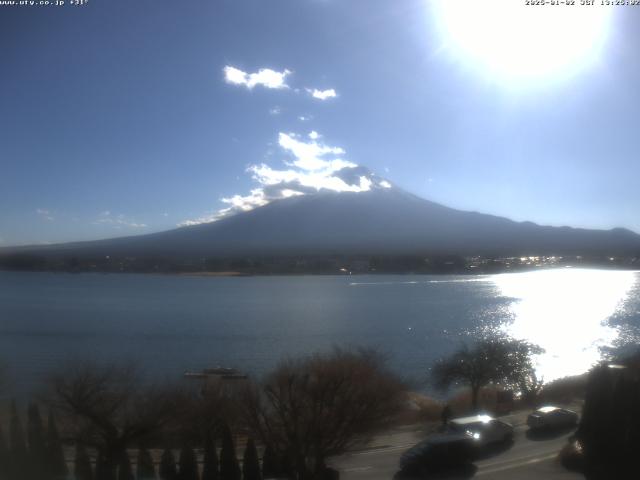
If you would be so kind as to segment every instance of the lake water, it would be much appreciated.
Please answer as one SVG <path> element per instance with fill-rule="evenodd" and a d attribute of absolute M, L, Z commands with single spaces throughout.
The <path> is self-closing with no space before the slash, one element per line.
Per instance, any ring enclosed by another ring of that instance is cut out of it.
<path fill-rule="evenodd" d="M 45 375 L 71 361 L 136 361 L 148 374 L 178 379 L 185 370 L 221 365 L 236 367 L 255 375 L 262 374 L 287 356 L 331 349 L 334 345 L 375 346 L 388 353 L 392 368 L 415 381 L 416 388 L 426 388 L 427 370 L 436 359 L 458 348 L 463 342 L 494 331 L 504 331 L 516 337 L 529 340 L 547 349 L 537 360 L 538 372 L 546 380 L 583 372 L 600 357 L 602 347 L 640 340 L 640 272 L 578 269 L 561 269 L 485 276 L 378 275 L 346 276 L 205 277 L 120 274 L 68 274 L 0 272 L 0 360 L 7 365 L 10 388 L 19 396 L 36 389 Z"/>

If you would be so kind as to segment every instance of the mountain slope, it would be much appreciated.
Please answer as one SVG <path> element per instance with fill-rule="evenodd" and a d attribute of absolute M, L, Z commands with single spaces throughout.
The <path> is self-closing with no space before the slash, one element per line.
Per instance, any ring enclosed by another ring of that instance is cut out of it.
<path fill-rule="evenodd" d="M 505 256 L 516 255 L 590 255 L 640 255 L 640 236 L 625 229 L 595 230 L 541 226 L 528 222 L 516 222 L 500 217 L 452 209 L 417 197 L 398 188 L 372 188 L 362 193 L 331 192 L 287 198 L 250 211 L 237 214 L 212 223 L 196 225 L 153 234 L 90 242 L 73 243 L 20 250 L 41 254 L 89 256 L 98 255 L 131 256 L 163 256 L 178 257 L 250 255 L 316 255 L 336 253 L 355 254 L 448 254 Z"/>

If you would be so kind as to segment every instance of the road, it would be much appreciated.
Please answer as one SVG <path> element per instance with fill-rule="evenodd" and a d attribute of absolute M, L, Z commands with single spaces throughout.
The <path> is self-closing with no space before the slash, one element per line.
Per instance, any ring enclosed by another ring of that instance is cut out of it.
<path fill-rule="evenodd" d="M 474 470 L 460 474 L 452 474 L 442 478 L 457 479 L 465 479 L 474 478 L 491 480 L 582 480 L 585 476 L 567 471 L 558 463 L 557 456 L 560 449 L 567 443 L 567 439 L 571 432 L 565 432 L 540 436 L 533 436 L 528 432 L 524 420 L 527 414 L 516 414 L 511 417 L 501 417 L 515 426 L 514 442 L 488 453 L 474 463 Z M 402 453 L 426 437 L 425 431 L 415 427 L 407 427 L 376 438 L 365 450 L 350 453 L 335 459 L 331 464 L 341 471 L 341 480 L 391 480 L 396 472 L 399 459 Z"/>

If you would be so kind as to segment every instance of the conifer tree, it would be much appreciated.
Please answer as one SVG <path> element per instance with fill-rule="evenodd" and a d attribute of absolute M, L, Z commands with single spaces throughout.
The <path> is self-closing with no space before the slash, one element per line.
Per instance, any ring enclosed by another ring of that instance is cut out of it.
<path fill-rule="evenodd" d="M 161 480 L 177 480 L 178 478 L 175 458 L 172 451 L 166 448 L 162 455 L 160 465 L 160 470 L 159 472 Z"/>
<path fill-rule="evenodd" d="M 85 448 L 79 443 L 77 443 L 76 448 L 74 464 L 74 472 L 75 480 L 94 480 L 94 478 L 90 459 L 88 454 Z"/>
<path fill-rule="evenodd" d="M 117 480 L 135 480 L 134 476 L 133 471 L 128 453 L 125 451 L 123 454 L 118 466 Z"/>
<path fill-rule="evenodd" d="M 273 478 L 278 476 L 280 472 L 279 472 L 277 456 L 275 452 L 271 446 L 267 445 L 264 451 L 262 461 L 262 473 L 265 478 Z"/>
<path fill-rule="evenodd" d="M 104 452 L 99 451 L 96 461 L 95 472 L 95 480 L 116 480 L 115 472 L 111 466 L 106 460 Z"/>
<path fill-rule="evenodd" d="M 241 480 L 241 472 L 236 455 L 234 444 L 230 428 L 226 424 L 222 431 L 222 446 L 220 454 L 220 476 L 221 480 Z"/>
<path fill-rule="evenodd" d="M 8 447 L 0 425 L 0 478 L 4 478 L 8 477 L 9 473 L 9 452 Z"/>
<path fill-rule="evenodd" d="M 209 434 L 205 442 L 203 465 L 202 480 L 219 480 L 219 465 L 215 442 Z"/>
<path fill-rule="evenodd" d="M 37 404 L 29 404 L 27 412 L 27 435 L 29 456 L 29 470 L 35 480 L 40 480 L 48 474 L 46 449 L 45 444 L 45 437 L 43 423 Z"/>
<path fill-rule="evenodd" d="M 289 454 L 285 452 L 279 456 L 278 465 L 278 477 L 295 478 L 295 474 L 294 470 L 293 463 Z"/>
<path fill-rule="evenodd" d="M 9 432 L 10 442 L 10 446 L 9 450 L 10 454 L 9 463 L 10 478 L 24 478 L 28 464 L 27 457 L 27 449 L 24 434 L 20 420 L 15 400 L 11 404 L 10 434 Z"/>
<path fill-rule="evenodd" d="M 141 447 L 138 452 L 137 469 L 137 480 L 156 480 L 156 474 L 154 465 L 153 460 L 149 451 L 145 448 Z"/>
<path fill-rule="evenodd" d="M 261 476 L 259 460 L 257 450 L 253 439 L 249 438 L 244 452 L 242 472 L 243 472 L 243 480 L 261 480 Z"/>
<path fill-rule="evenodd" d="M 57 423 L 53 411 L 50 410 L 48 415 L 47 426 L 46 441 L 45 445 L 46 449 L 47 467 L 51 477 L 56 480 L 61 479 L 66 479 L 68 475 L 68 469 L 64 455 L 63 446 L 58 432 Z"/>
<path fill-rule="evenodd" d="M 198 471 L 197 460 L 193 449 L 188 446 L 184 446 L 181 450 L 179 458 L 179 480 L 198 480 Z"/>

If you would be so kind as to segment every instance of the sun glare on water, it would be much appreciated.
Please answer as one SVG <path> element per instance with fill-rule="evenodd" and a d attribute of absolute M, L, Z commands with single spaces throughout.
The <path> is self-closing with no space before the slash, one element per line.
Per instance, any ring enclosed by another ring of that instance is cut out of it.
<path fill-rule="evenodd" d="M 612 9 L 596 5 L 581 5 L 580 0 L 576 0 L 576 5 L 527 5 L 525 0 L 431 0 L 432 11 L 443 42 L 442 49 L 450 53 L 455 60 L 462 64 L 473 64 L 493 79 L 518 83 L 530 79 L 542 79 L 567 76 L 599 59 L 612 23 Z"/>
<path fill-rule="evenodd" d="M 536 358 L 538 376 L 547 381 L 571 375 L 581 374 L 601 358 L 599 347 L 610 345 L 618 336 L 618 330 L 606 322 L 623 304 L 636 282 L 637 273 L 629 271 L 612 271 L 577 269 L 556 269 L 536 272 L 496 275 L 491 278 L 503 296 L 515 299 L 509 308 L 514 321 L 503 326 L 504 331 L 511 336 L 531 342 L 544 348 L 546 352 Z"/>

